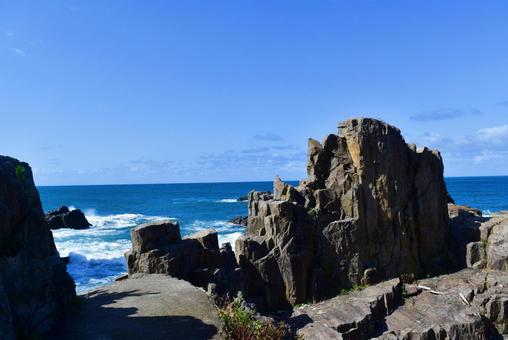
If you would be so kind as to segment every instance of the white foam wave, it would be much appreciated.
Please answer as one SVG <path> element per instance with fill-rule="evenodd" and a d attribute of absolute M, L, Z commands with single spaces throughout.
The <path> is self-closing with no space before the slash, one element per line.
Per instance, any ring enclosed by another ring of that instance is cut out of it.
<path fill-rule="evenodd" d="M 244 227 L 239 226 L 223 220 L 216 220 L 208 221 L 196 220 L 190 224 L 186 229 L 192 232 L 198 231 L 211 228 L 215 229 L 219 233 L 230 233 L 238 231 L 243 231 Z"/>
<path fill-rule="evenodd" d="M 67 267 L 69 273 L 75 281 L 78 294 L 82 293 L 90 289 L 112 283 L 116 277 L 126 272 L 126 266 L 123 258 L 99 259 L 88 259 L 83 255 L 75 253 L 69 253 L 70 261 Z"/>
<path fill-rule="evenodd" d="M 112 283 L 116 277 L 126 272 L 124 253 L 131 248 L 130 229 L 139 224 L 161 219 L 167 219 L 168 217 L 153 216 L 131 213 L 108 215 L 104 216 L 96 215 L 95 211 L 87 210 L 86 217 L 92 225 L 89 229 L 81 230 L 63 229 L 53 230 L 53 236 L 60 256 L 70 256 L 68 271 L 75 281 L 78 293 L 97 287 Z M 244 228 L 222 220 L 216 220 L 208 221 L 196 220 L 191 223 L 181 227 L 183 235 L 214 227 L 217 231 L 220 244 L 228 242 L 234 247 L 235 240 L 243 234 Z"/>
<path fill-rule="evenodd" d="M 206 229 L 212 228 L 216 230 L 218 234 L 219 243 L 220 245 L 224 243 L 229 242 L 234 247 L 235 242 L 237 238 L 243 235 L 245 229 L 243 226 L 239 226 L 223 220 L 215 220 L 209 221 L 195 220 L 191 225 L 186 228 L 191 233 Z"/>
<path fill-rule="evenodd" d="M 226 234 L 219 234 L 218 236 L 219 244 L 221 245 L 225 243 L 230 243 L 234 251 L 236 240 L 244 234 L 241 232 L 232 232 L 234 233 Z"/>
<path fill-rule="evenodd" d="M 222 199 L 216 202 L 223 203 L 236 203 L 240 202 L 236 199 L 231 199 L 227 198 L 229 199 Z"/>
<path fill-rule="evenodd" d="M 482 212 L 482 216 L 485 217 L 492 217 L 493 213 L 491 210 L 483 210 Z"/>
<path fill-rule="evenodd" d="M 69 256 L 72 254 L 78 254 L 87 260 L 114 259 L 123 258 L 123 254 L 132 247 L 129 239 L 121 239 L 113 241 L 102 240 L 96 239 L 96 240 L 84 238 L 78 238 L 56 243 L 60 256 Z"/>

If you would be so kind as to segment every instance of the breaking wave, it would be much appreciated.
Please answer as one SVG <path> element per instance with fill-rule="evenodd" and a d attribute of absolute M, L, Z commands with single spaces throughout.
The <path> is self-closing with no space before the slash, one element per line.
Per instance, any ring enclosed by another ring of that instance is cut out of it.
<path fill-rule="evenodd" d="M 69 257 L 68 271 L 75 281 L 77 292 L 82 293 L 94 288 L 112 283 L 117 276 L 125 274 L 127 270 L 123 254 L 131 248 L 130 229 L 137 225 L 148 222 L 168 218 L 161 216 L 149 216 L 131 213 L 100 216 L 88 209 L 85 216 L 92 225 L 89 229 L 81 230 L 63 229 L 53 230 L 54 241 L 61 257 Z M 230 242 L 234 249 L 234 241 L 243 234 L 244 228 L 221 220 L 206 221 L 196 220 L 187 225 L 181 226 L 181 231 L 184 236 L 205 229 L 214 228 L 218 231 L 219 244 Z"/>

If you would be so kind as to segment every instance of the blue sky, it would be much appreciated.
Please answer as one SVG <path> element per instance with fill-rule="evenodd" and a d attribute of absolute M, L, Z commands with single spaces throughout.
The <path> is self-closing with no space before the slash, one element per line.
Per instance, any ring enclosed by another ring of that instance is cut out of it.
<path fill-rule="evenodd" d="M 277 174 L 286 179 L 304 179 L 307 137 L 320 139 L 336 131 L 337 123 L 352 116 L 378 117 L 399 127 L 408 141 L 442 150 L 447 176 L 508 175 L 508 1 L 250 1 L 244 0 L 220 1 L 0 1 L 0 154 L 10 155 L 31 163 L 39 185 L 270 180 Z"/>

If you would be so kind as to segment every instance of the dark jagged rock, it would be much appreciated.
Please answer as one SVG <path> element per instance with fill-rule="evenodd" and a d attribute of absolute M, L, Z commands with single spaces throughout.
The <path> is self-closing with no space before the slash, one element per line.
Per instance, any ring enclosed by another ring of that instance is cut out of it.
<path fill-rule="evenodd" d="M 228 223 L 234 224 L 237 225 L 247 226 L 248 220 L 248 216 L 238 216 L 228 221 Z"/>
<path fill-rule="evenodd" d="M 480 239 L 480 227 L 482 223 L 486 222 L 488 218 L 483 217 L 480 210 L 464 206 L 452 204 L 448 204 L 449 217 L 450 223 L 450 253 L 451 257 L 455 262 L 455 269 L 465 268 L 467 265 L 467 248 L 469 243 L 479 241 Z"/>
<path fill-rule="evenodd" d="M 131 230 L 132 250 L 125 254 L 127 262 L 129 275 L 137 273 L 154 273 L 165 274 L 188 281 L 194 285 L 207 289 L 212 293 L 219 295 L 228 293 L 233 294 L 239 290 L 240 280 L 238 267 L 231 247 L 228 242 L 219 249 L 217 233 L 214 229 L 204 230 L 189 236 L 181 238 L 179 226 L 177 222 L 166 220 L 141 225 Z"/>
<path fill-rule="evenodd" d="M 62 228 L 81 229 L 88 229 L 91 225 L 86 218 L 82 211 L 78 209 L 72 210 L 65 206 L 63 206 L 55 210 L 48 212 L 45 217 L 48 224 L 50 228 L 54 230 Z"/>
<path fill-rule="evenodd" d="M 322 144 L 314 140 L 309 140 L 307 178 L 296 188 L 275 178 L 273 196 L 253 192 L 249 193 L 249 213 L 247 234 L 236 242 L 236 254 L 245 278 L 244 294 L 261 307 L 277 309 L 311 300 L 320 300 L 337 294 L 341 288 L 349 288 L 372 276 L 379 280 L 395 277 L 402 273 L 418 273 L 437 265 L 446 255 L 448 248 L 448 232 L 447 191 L 443 176 L 443 164 L 439 152 L 406 144 L 398 129 L 380 121 L 371 119 L 352 119 L 340 124 L 338 135 L 328 135 Z"/>
<path fill-rule="evenodd" d="M 66 271 L 66 265 L 60 258 L 55 246 L 52 234 L 45 220 L 38 192 L 34 184 L 31 170 L 28 164 L 9 157 L 0 156 L 0 338 L 5 339 L 14 339 L 14 329 L 19 338 L 29 338 L 51 331 L 75 301 L 75 285 Z"/>

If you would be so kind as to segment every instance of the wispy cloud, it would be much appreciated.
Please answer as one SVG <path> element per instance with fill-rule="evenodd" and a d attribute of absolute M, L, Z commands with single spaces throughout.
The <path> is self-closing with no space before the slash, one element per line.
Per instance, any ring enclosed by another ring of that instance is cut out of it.
<path fill-rule="evenodd" d="M 5 37 L 10 38 L 14 36 L 14 32 L 12 30 L 8 29 L 4 29 L 3 31 L 2 29 L 2 33 Z"/>
<path fill-rule="evenodd" d="M 276 145 L 271 147 L 274 150 L 278 150 L 282 151 L 289 150 L 299 150 L 300 148 L 298 146 L 294 145 Z"/>
<path fill-rule="evenodd" d="M 251 154 L 256 153 L 260 153 L 265 152 L 270 150 L 270 148 L 266 147 L 255 147 L 253 148 L 245 149 L 241 151 L 242 153 Z"/>
<path fill-rule="evenodd" d="M 26 57 L 27 55 L 27 53 L 25 51 L 18 48 L 11 48 L 11 50 L 15 52 L 17 54 L 22 57 Z"/>
<path fill-rule="evenodd" d="M 253 135 L 253 139 L 259 140 L 272 141 L 279 141 L 283 140 L 282 136 L 272 133 L 264 133 L 262 134 L 258 134 L 254 136 Z"/>
<path fill-rule="evenodd" d="M 499 102 L 498 105 L 503 106 L 508 106 L 508 100 L 506 100 Z"/>
<path fill-rule="evenodd" d="M 506 152 L 498 151 L 499 152 L 488 150 L 482 150 L 481 153 L 473 158 L 473 163 L 478 164 L 488 161 L 500 160 L 504 159 L 507 155 Z"/>
<path fill-rule="evenodd" d="M 294 170 L 299 171 L 305 168 L 306 154 L 303 150 L 294 150 L 290 152 L 274 152 L 269 149 L 265 151 L 252 153 L 239 152 L 234 150 L 230 150 L 226 152 L 206 154 L 200 157 L 198 164 L 204 168 L 219 170 L 239 169 L 241 170 L 269 172 L 275 174 L 281 170 Z"/>
<path fill-rule="evenodd" d="M 477 137 L 480 141 L 496 143 L 500 143 L 506 140 L 508 140 L 508 125 L 500 125 L 502 126 L 497 126 L 489 128 L 485 128 L 481 129 L 477 132 Z"/>
<path fill-rule="evenodd" d="M 417 114 L 410 116 L 410 119 L 416 121 L 423 121 L 421 122 L 434 121 L 446 120 L 471 115 L 480 115 L 483 113 L 477 109 L 468 110 L 456 109 L 439 109 L 437 110 L 427 111 L 423 111 Z"/>

